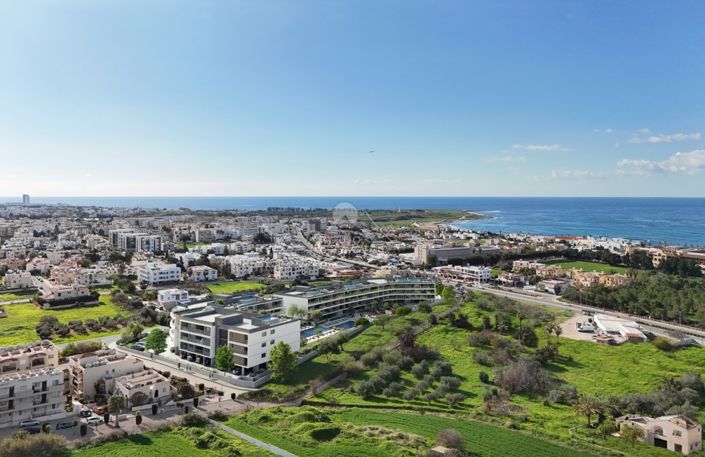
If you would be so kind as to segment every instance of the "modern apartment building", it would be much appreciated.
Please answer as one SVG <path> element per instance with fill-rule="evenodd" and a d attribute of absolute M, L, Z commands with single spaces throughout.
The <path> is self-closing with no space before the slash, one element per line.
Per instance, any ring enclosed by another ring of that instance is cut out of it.
<path fill-rule="evenodd" d="M 269 352 L 274 345 L 280 341 L 287 343 L 295 351 L 300 350 L 300 320 L 283 317 L 267 316 L 240 312 L 233 306 L 215 304 L 214 301 L 186 307 L 177 307 L 172 311 L 170 335 L 177 353 L 182 359 L 213 367 L 216 349 L 226 344 L 232 350 L 236 374 L 248 374 L 266 367 L 269 360 Z"/>
<path fill-rule="evenodd" d="M 57 367 L 59 357 L 57 348 L 50 340 L 41 342 L 0 348 L 0 373 L 5 374 L 35 369 L 51 367 Z"/>
<path fill-rule="evenodd" d="M 349 282 L 320 287 L 297 287 L 292 290 L 276 295 L 282 298 L 284 311 L 293 305 L 306 309 L 310 313 L 315 311 L 320 312 L 323 318 L 329 318 L 349 312 L 385 303 L 412 305 L 423 303 L 432 303 L 435 299 L 435 281 L 429 279 L 410 277 L 396 277 L 387 279 L 372 279 Z"/>
<path fill-rule="evenodd" d="M 134 231 L 133 229 L 116 229 L 109 231 L 109 242 L 115 247 L 126 251 L 143 252 L 162 252 L 163 240 L 161 235 L 153 235 L 146 233 Z"/>
<path fill-rule="evenodd" d="M 93 400 L 96 395 L 107 395 L 115 391 L 115 378 L 134 373 L 141 372 L 144 367 L 141 360 L 111 349 L 71 356 L 68 363 L 71 388 L 71 393 L 74 398 L 81 398 L 85 400 Z"/>
<path fill-rule="evenodd" d="M 20 272 L 9 272 L 5 275 L 4 282 L 4 287 L 7 289 L 26 289 L 33 288 L 34 284 L 31 273 L 28 271 L 22 271 Z"/>
<path fill-rule="evenodd" d="M 163 284 L 178 282 L 181 280 L 181 270 L 176 264 L 168 264 L 151 262 L 141 266 L 137 270 L 137 276 L 139 280 L 153 286 Z"/>
<path fill-rule="evenodd" d="M 458 266 L 447 266 L 445 267 L 439 267 L 435 269 L 439 278 L 460 281 L 466 283 L 488 282 L 492 279 L 490 267 L 478 266 L 470 266 L 466 267 Z"/>
<path fill-rule="evenodd" d="M 218 276 L 218 270 L 205 265 L 198 265 L 187 268 L 187 274 L 191 280 L 196 282 L 213 281 L 217 280 Z"/>
<path fill-rule="evenodd" d="M 161 306 L 166 307 L 178 305 L 182 305 L 187 304 L 190 300 L 188 291 L 183 289 L 175 288 L 170 289 L 163 289 L 158 291 L 158 302 Z"/>

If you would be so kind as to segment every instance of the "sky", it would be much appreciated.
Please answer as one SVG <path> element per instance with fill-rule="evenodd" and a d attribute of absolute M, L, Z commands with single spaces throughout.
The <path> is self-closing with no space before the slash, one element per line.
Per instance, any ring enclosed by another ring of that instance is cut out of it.
<path fill-rule="evenodd" d="M 188 1 L 172 0 L 0 1 L 0 196 L 89 196 L 705 196 L 705 1 L 678 1 L 466 0 Z"/>

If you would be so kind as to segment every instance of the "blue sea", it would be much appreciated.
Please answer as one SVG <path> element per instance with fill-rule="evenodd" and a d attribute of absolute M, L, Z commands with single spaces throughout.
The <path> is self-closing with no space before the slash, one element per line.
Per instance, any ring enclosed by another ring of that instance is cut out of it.
<path fill-rule="evenodd" d="M 503 233 L 512 232 L 557 235 L 586 235 L 616 237 L 647 241 L 652 244 L 665 244 L 691 246 L 705 246 L 705 198 L 624 198 L 480 197 L 35 197 L 31 203 L 64 204 L 88 206 L 139 207 L 146 208 L 218 210 L 230 209 L 251 210 L 265 209 L 269 207 L 333 208 L 340 203 L 349 203 L 361 210 L 368 209 L 453 209 L 477 212 L 491 217 L 487 219 L 458 222 L 456 226 Z M 19 201 L 18 198 L 0 198 L 0 201 Z"/>

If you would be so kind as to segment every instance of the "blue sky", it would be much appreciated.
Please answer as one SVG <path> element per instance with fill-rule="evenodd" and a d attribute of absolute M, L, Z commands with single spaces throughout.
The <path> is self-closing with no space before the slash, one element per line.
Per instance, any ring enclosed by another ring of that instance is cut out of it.
<path fill-rule="evenodd" d="M 393 1 L 41 1 L 0 3 L 0 195 L 29 194 L 51 196 L 118 195 L 546 195 L 705 196 L 705 1 L 690 1 Z"/>

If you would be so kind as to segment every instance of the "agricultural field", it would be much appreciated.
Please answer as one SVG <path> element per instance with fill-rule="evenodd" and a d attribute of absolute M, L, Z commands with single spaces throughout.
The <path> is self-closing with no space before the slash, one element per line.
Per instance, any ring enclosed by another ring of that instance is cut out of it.
<path fill-rule="evenodd" d="M 61 310 L 44 310 L 32 303 L 12 304 L 3 306 L 8 317 L 0 319 L 0 346 L 10 346 L 39 340 L 35 328 L 43 316 L 54 316 L 62 323 L 66 324 L 72 320 L 78 320 L 97 319 L 104 316 L 111 317 L 129 314 L 113 303 L 109 295 L 101 295 L 99 305 Z M 92 332 L 82 335 L 71 335 L 67 337 L 52 339 L 57 344 L 99 337 L 117 333 L 120 330 L 110 331 Z"/>
<path fill-rule="evenodd" d="M 618 273 L 623 274 L 627 272 L 629 268 L 618 266 L 613 266 L 597 262 L 581 261 L 562 261 L 559 260 L 555 261 L 548 261 L 543 263 L 559 265 L 565 269 L 576 268 L 591 272 L 593 271 L 609 273 Z"/>
<path fill-rule="evenodd" d="M 148 457 L 172 457 L 176 456 L 201 457 L 224 457 L 229 455 L 220 449 L 209 449 L 203 445 L 197 445 L 193 437 L 189 437 L 188 433 L 172 429 L 163 430 L 136 435 L 132 435 L 119 440 L 103 443 L 98 445 L 72 451 L 70 457 L 131 457 L 135 456 Z M 240 457 L 266 457 L 272 455 L 267 452 L 249 443 L 222 432 L 218 432 L 214 434 L 231 445 L 240 452 Z M 194 436 L 197 432 L 204 433 L 205 429 L 195 429 Z"/>
<path fill-rule="evenodd" d="M 222 282 L 208 285 L 207 287 L 214 295 L 228 295 L 240 292 L 251 291 L 256 291 L 264 288 L 266 286 L 256 281 L 234 281 L 230 282 Z"/>

